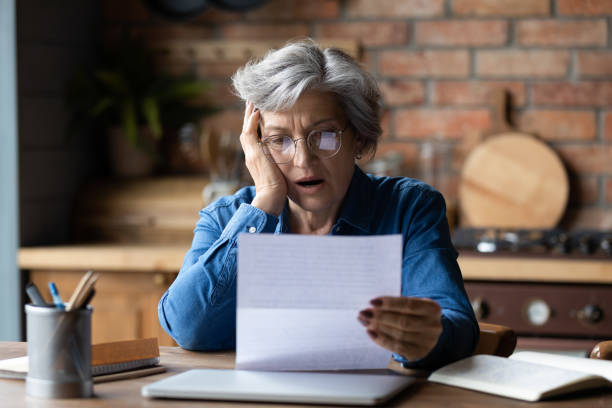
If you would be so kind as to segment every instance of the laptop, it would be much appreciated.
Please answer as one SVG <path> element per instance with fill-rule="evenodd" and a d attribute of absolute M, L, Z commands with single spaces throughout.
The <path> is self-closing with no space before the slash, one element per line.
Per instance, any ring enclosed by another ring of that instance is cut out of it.
<path fill-rule="evenodd" d="M 193 369 L 144 386 L 141 391 L 143 396 L 153 398 L 244 401 L 354 405 L 377 405 L 386 402 L 415 381 L 415 378 L 396 374 L 362 374 L 344 373 L 251 371 L 226 369 Z"/>

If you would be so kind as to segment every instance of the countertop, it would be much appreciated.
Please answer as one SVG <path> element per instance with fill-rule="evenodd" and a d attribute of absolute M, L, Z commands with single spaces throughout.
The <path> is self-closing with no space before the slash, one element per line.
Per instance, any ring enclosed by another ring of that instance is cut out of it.
<path fill-rule="evenodd" d="M 19 250 L 18 263 L 21 269 L 74 270 L 94 269 L 100 271 L 158 272 L 178 273 L 189 245 L 168 245 L 150 244 L 136 245 L 114 244 L 91 244 L 87 245 L 53 246 L 45 247 L 24 247 Z M 545 255 L 531 256 L 489 254 L 462 253 L 458 260 L 465 280 L 552 282 L 612 284 L 612 258 L 586 258 L 564 257 Z"/>

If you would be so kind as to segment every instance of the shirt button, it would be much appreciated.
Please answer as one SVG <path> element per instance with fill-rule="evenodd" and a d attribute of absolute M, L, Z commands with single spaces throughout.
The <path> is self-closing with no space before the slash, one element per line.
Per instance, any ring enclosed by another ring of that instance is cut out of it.
<path fill-rule="evenodd" d="M 257 232 L 257 231 L 256 227 L 252 227 L 254 226 L 250 227 L 249 227 L 248 231 L 249 233 L 253 233 Z"/>

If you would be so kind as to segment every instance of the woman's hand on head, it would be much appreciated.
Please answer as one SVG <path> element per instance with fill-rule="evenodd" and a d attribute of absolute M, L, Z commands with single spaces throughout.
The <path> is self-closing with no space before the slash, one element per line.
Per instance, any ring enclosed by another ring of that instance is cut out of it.
<path fill-rule="evenodd" d="M 372 307 L 362 310 L 358 316 L 358 320 L 366 327 L 368 335 L 377 344 L 412 361 L 424 358 L 435 346 L 442 332 L 441 315 L 441 309 L 437 302 L 430 299 L 411 297 L 378 297 L 371 301 Z"/>
<path fill-rule="evenodd" d="M 245 160 L 246 166 L 254 182 L 256 189 L 256 195 L 251 204 L 265 212 L 278 216 L 282 212 L 287 194 L 287 185 L 285 179 L 277 165 L 271 162 L 265 157 L 259 144 L 259 139 L 257 130 L 261 114 L 254 106 L 251 102 L 247 102 L 245 112 L 242 132 L 240 138 L 241 145 L 245 155 Z"/>

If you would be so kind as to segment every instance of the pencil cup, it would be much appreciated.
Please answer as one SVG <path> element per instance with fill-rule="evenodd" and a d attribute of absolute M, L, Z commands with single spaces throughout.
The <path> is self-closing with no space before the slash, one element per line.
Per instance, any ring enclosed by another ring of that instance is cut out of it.
<path fill-rule="evenodd" d="M 31 305 L 26 305 L 27 335 L 27 345 L 29 366 L 26 381 L 26 395 L 42 398 L 81 398 L 90 397 L 93 393 L 93 386 L 91 372 L 91 317 L 92 309 L 88 307 L 67 312 L 67 311 L 52 307 L 39 307 Z"/>

